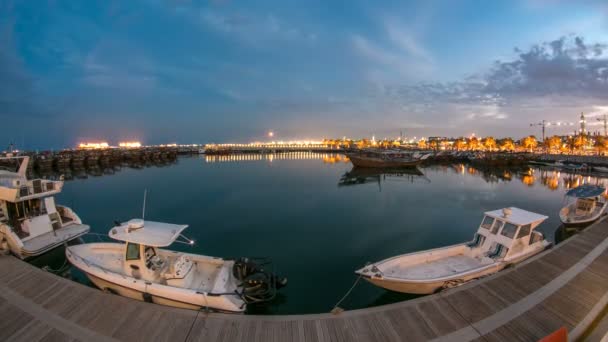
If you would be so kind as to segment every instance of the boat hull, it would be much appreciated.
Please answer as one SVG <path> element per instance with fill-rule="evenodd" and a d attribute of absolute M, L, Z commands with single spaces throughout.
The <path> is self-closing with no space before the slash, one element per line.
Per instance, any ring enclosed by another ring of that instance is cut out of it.
<path fill-rule="evenodd" d="M 505 268 L 507 264 L 501 264 L 485 269 L 479 272 L 460 277 L 456 276 L 451 278 L 438 281 L 419 281 L 397 280 L 364 276 L 364 279 L 373 284 L 391 291 L 414 294 L 433 294 L 443 289 L 458 286 L 477 278 L 495 273 Z"/>
<path fill-rule="evenodd" d="M 24 243 L 12 232 L 8 226 L 2 226 L 0 230 L 0 244 L 4 239 L 6 247 L 0 246 L 0 249 L 4 248 L 8 248 L 12 254 L 21 259 L 24 260 L 39 256 L 48 252 L 65 244 L 81 237 L 89 232 L 89 226 L 80 224 L 69 226 L 56 231 L 56 234 L 52 234 L 48 233 L 43 244 Z"/>
<path fill-rule="evenodd" d="M 415 280 L 388 278 L 364 275 L 357 271 L 365 280 L 377 286 L 391 291 L 404 293 L 425 295 L 435 293 L 445 289 L 459 286 L 479 278 L 491 275 L 511 266 L 521 262 L 540 253 L 551 246 L 550 242 L 540 246 L 531 252 L 509 260 L 497 263 L 491 266 L 482 268 L 477 272 L 469 272 L 465 274 L 455 274 L 454 276 L 439 279 L 419 280 Z"/>
<path fill-rule="evenodd" d="M 353 165 L 356 167 L 367 168 L 401 168 L 414 167 L 418 165 L 423 161 L 419 160 L 384 160 L 377 158 L 362 157 L 355 155 L 347 155 Z"/>
<path fill-rule="evenodd" d="M 158 296 L 152 295 L 147 296 L 143 292 L 130 288 L 113 283 L 88 273 L 86 273 L 87 277 L 95 286 L 103 291 L 129 298 L 141 301 L 150 302 L 157 304 L 179 308 L 194 310 L 198 310 L 203 309 L 203 306 L 189 303 L 186 303 Z"/>

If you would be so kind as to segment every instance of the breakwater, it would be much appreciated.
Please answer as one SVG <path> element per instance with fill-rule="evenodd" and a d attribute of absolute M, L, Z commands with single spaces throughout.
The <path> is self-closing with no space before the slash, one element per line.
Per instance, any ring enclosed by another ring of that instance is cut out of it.
<path fill-rule="evenodd" d="M 533 160 L 539 161 L 550 162 L 563 161 L 573 163 L 578 163 L 580 164 L 585 163 L 591 165 L 604 166 L 608 166 L 608 156 L 603 156 L 595 155 L 591 156 L 587 155 L 578 155 L 556 154 L 541 154 L 537 155 L 531 155 Z"/>

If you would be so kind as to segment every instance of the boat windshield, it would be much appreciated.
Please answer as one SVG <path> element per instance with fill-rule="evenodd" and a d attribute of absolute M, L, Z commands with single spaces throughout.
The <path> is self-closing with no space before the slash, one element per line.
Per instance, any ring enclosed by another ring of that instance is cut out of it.
<path fill-rule="evenodd" d="M 500 220 L 496 220 L 493 226 L 492 225 L 491 233 L 493 234 L 497 234 L 500 229 L 504 224 L 505 222 Z"/>
<path fill-rule="evenodd" d="M 140 258 L 140 248 L 139 244 L 131 243 L 127 243 L 126 254 L 126 260 L 139 260 Z"/>
<path fill-rule="evenodd" d="M 517 230 L 518 226 L 515 225 L 507 222 L 504 226 L 501 232 L 501 235 L 512 239 L 514 237 Z"/>
<path fill-rule="evenodd" d="M 522 226 L 517 236 L 517 240 L 518 239 L 525 237 L 529 235 L 531 230 L 531 224 L 527 224 L 527 225 Z"/>
<path fill-rule="evenodd" d="M 489 230 L 494 222 L 494 218 L 487 216 L 485 216 L 482 222 L 481 227 Z"/>

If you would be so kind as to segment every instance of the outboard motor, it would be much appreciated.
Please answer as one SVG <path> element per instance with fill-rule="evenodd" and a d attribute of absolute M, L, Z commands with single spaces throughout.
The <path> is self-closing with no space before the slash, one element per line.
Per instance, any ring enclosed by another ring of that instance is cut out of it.
<path fill-rule="evenodd" d="M 287 285 L 287 278 L 277 276 L 272 272 L 265 271 L 263 267 L 271 263 L 264 259 L 256 259 L 243 257 L 235 260 L 233 268 L 233 274 L 235 278 L 242 282 L 240 286 L 244 287 L 241 294 L 240 292 L 241 297 L 247 304 L 265 302 L 274 299 L 277 290 Z M 261 260 L 264 262 L 257 262 L 253 260 Z"/>

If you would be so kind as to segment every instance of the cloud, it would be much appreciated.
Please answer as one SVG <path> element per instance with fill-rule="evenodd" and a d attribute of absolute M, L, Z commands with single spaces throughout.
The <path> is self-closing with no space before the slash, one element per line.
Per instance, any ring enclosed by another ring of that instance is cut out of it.
<path fill-rule="evenodd" d="M 97 45 L 84 59 L 82 63 L 82 70 L 83 74 L 82 79 L 84 83 L 91 86 L 112 89 L 118 89 L 135 91 L 142 90 L 147 90 L 156 86 L 157 82 L 157 65 L 143 54 L 139 53 L 127 43 L 122 43 L 108 40 Z"/>
<path fill-rule="evenodd" d="M 13 23 L 10 22 L 0 27 L 0 58 L 0 116 L 31 115 L 38 115 L 42 112 L 35 109 L 33 104 L 35 96 L 34 88 L 35 79 L 31 76 L 22 60 L 18 55 L 13 40 Z"/>
<path fill-rule="evenodd" d="M 376 39 L 372 40 L 359 34 L 353 34 L 350 39 L 355 52 L 367 60 L 365 67 L 368 81 L 380 88 L 396 82 L 402 82 L 403 78 L 410 80 L 418 80 L 429 77 L 435 70 L 434 57 L 416 38 L 414 32 L 408 29 L 400 23 L 392 19 L 385 19 L 383 23 L 384 39 Z M 377 43 L 385 40 L 385 44 Z"/>
<path fill-rule="evenodd" d="M 488 71 L 457 82 L 447 83 L 426 83 L 386 88 L 385 95 L 403 101 L 413 101 L 430 104 L 440 102 L 503 106 L 527 99 L 560 96 L 587 98 L 608 99 L 608 45 L 601 43 L 587 44 L 582 37 L 563 37 L 556 40 L 535 45 L 526 51 L 515 49 L 517 55 L 513 61 L 496 61 Z"/>
<path fill-rule="evenodd" d="M 233 12 L 226 13 L 212 8 L 205 8 L 200 10 L 200 19 L 204 26 L 214 31 L 234 37 L 242 41 L 252 44 L 276 40 L 291 41 L 296 40 L 301 41 L 314 42 L 317 38 L 317 34 L 313 32 L 307 32 L 288 23 L 271 13 L 262 14 L 249 11 Z"/>
<path fill-rule="evenodd" d="M 608 47 L 605 43 L 586 44 L 582 37 L 562 38 L 553 41 L 535 45 L 527 51 L 516 50 L 518 57 L 513 61 L 507 62 L 497 61 L 485 78 L 488 83 L 484 90 L 501 93 L 510 96 L 529 96 L 560 95 L 564 94 L 588 97 L 608 97 L 608 58 L 606 54 Z"/>

